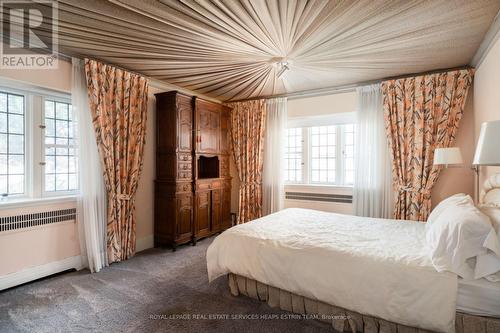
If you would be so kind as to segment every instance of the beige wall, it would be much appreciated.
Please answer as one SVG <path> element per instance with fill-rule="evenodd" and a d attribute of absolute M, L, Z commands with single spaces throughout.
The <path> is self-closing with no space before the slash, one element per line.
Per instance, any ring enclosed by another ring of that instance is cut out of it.
<path fill-rule="evenodd" d="M 310 116 L 327 115 L 333 113 L 355 112 L 356 108 L 356 93 L 353 91 L 347 92 L 313 97 L 309 97 L 297 99 L 289 99 L 288 104 L 288 118 Z"/>
<path fill-rule="evenodd" d="M 500 37 L 490 50 L 486 57 L 477 69 L 474 81 L 474 101 L 473 105 L 475 113 L 474 121 L 475 123 L 475 142 L 477 142 L 480 130 L 480 127 L 483 122 L 495 120 L 500 120 Z M 500 167 L 480 167 L 480 184 L 482 185 L 486 178 L 495 173 L 500 173 Z"/>
<path fill-rule="evenodd" d="M 136 200 L 136 216 L 137 218 L 136 231 L 137 245 L 139 251 L 153 246 L 154 218 L 154 190 L 155 168 L 155 151 L 156 147 L 155 143 L 156 129 L 156 102 L 154 94 L 161 91 L 157 88 L 150 86 L 149 92 L 147 118 L 146 138 L 146 142 L 144 150 L 143 168 L 137 191 Z"/>

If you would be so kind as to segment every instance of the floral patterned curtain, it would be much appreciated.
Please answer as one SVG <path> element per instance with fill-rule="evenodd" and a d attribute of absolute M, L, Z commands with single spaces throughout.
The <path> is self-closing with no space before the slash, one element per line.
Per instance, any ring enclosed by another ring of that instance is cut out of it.
<path fill-rule="evenodd" d="M 109 262 L 125 260 L 134 255 L 136 243 L 135 234 L 135 195 L 142 167 L 145 140 L 147 103 L 149 82 L 143 77 L 93 60 L 85 59 L 85 68 L 90 109 L 91 110 L 98 148 L 104 172 L 104 180 L 107 192 L 108 201 L 107 216 L 107 249 Z"/>
<path fill-rule="evenodd" d="M 262 182 L 264 147 L 264 137 L 266 113 L 266 108 L 265 99 L 231 103 L 230 102 L 229 106 L 233 108 L 231 114 L 231 127 L 232 149 L 240 181 L 239 194 L 239 202 L 238 223 L 244 223 L 262 216 Z"/>
<path fill-rule="evenodd" d="M 433 165 L 434 152 L 436 148 L 444 148 L 449 147 L 453 144 L 463 112 L 468 90 L 472 82 L 473 70 L 464 69 L 442 73 L 386 81 L 382 83 L 382 87 L 385 123 L 390 149 L 393 159 L 393 185 L 397 193 L 394 217 L 399 219 L 426 221 L 431 209 L 431 191 L 439 175 L 440 168 Z"/>

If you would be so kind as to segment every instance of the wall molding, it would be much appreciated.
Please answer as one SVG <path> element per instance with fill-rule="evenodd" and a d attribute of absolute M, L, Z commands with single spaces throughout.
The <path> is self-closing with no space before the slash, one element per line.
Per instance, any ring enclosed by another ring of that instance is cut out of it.
<path fill-rule="evenodd" d="M 136 241 L 136 252 L 139 252 L 144 250 L 149 249 L 154 247 L 154 235 L 150 235 L 142 238 L 138 238 Z"/>
<path fill-rule="evenodd" d="M 486 33 L 484 38 L 475 54 L 472 59 L 470 65 L 477 69 L 482 63 L 495 43 L 500 39 L 500 10 L 495 17 L 489 29 Z"/>
<path fill-rule="evenodd" d="M 62 260 L 49 263 L 24 269 L 20 271 L 5 275 L 0 277 L 0 290 L 9 288 L 44 277 L 67 270 L 72 269 L 79 270 L 83 268 L 82 263 L 82 259 L 80 255 L 77 256 L 69 257 Z"/>

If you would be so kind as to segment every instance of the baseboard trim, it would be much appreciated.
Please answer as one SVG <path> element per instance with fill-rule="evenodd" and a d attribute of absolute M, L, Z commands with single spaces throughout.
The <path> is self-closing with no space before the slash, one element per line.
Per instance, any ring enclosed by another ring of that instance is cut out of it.
<path fill-rule="evenodd" d="M 53 262 L 38 266 L 32 267 L 13 273 L 8 274 L 0 277 L 0 290 L 9 288 L 44 277 L 67 270 L 72 269 L 79 270 L 83 268 L 82 263 L 82 259 L 80 255 L 71 257 L 59 261 Z"/>
<path fill-rule="evenodd" d="M 154 235 L 150 235 L 136 240 L 136 252 L 139 252 L 144 250 L 149 249 L 154 247 Z"/>

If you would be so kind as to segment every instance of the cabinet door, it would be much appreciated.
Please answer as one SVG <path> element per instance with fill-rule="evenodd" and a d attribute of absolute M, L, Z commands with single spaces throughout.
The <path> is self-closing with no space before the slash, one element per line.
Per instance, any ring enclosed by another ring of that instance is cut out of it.
<path fill-rule="evenodd" d="M 192 235 L 193 229 L 193 219 L 192 194 L 190 193 L 183 194 L 176 194 L 177 200 L 177 223 L 176 227 L 177 237 L 187 236 Z"/>
<path fill-rule="evenodd" d="M 206 153 L 215 154 L 219 152 L 220 130 L 220 125 L 221 121 L 220 113 L 221 105 L 201 100 L 196 100 L 195 107 L 195 122 L 196 134 L 195 132 L 196 150 L 197 153 Z"/>
<path fill-rule="evenodd" d="M 230 181 L 225 181 L 223 187 L 222 191 L 221 214 L 221 224 L 222 230 L 224 230 L 231 227 L 231 185 Z"/>
<path fill-rule="evenodd" d="M 196 192 L 196 206 L 195 208 L 196 212 L 195 217 L 196 221 L 196 225 L 195 232 L 196 236 L 202 236 L 210 233 L 211 205 L 211 198 L 210 191 Z"/>
<path fill-rule="evenodd" d="M 180 151 L 191 152 L 192 148 L 192 100 L 183 96 L 179 96 L 177 100 L 177 110 L 178 114 L 177 118 L 178 124 L 178 150 Z"/>
<path fill-rule="evenodd" d="M 221 195 L 222 191 L 221 189 L 211 190 L 211 203 L 212 207 L 211 216 L 211 231 L 213 232 L 217 232 L 221 230 Z"/>

